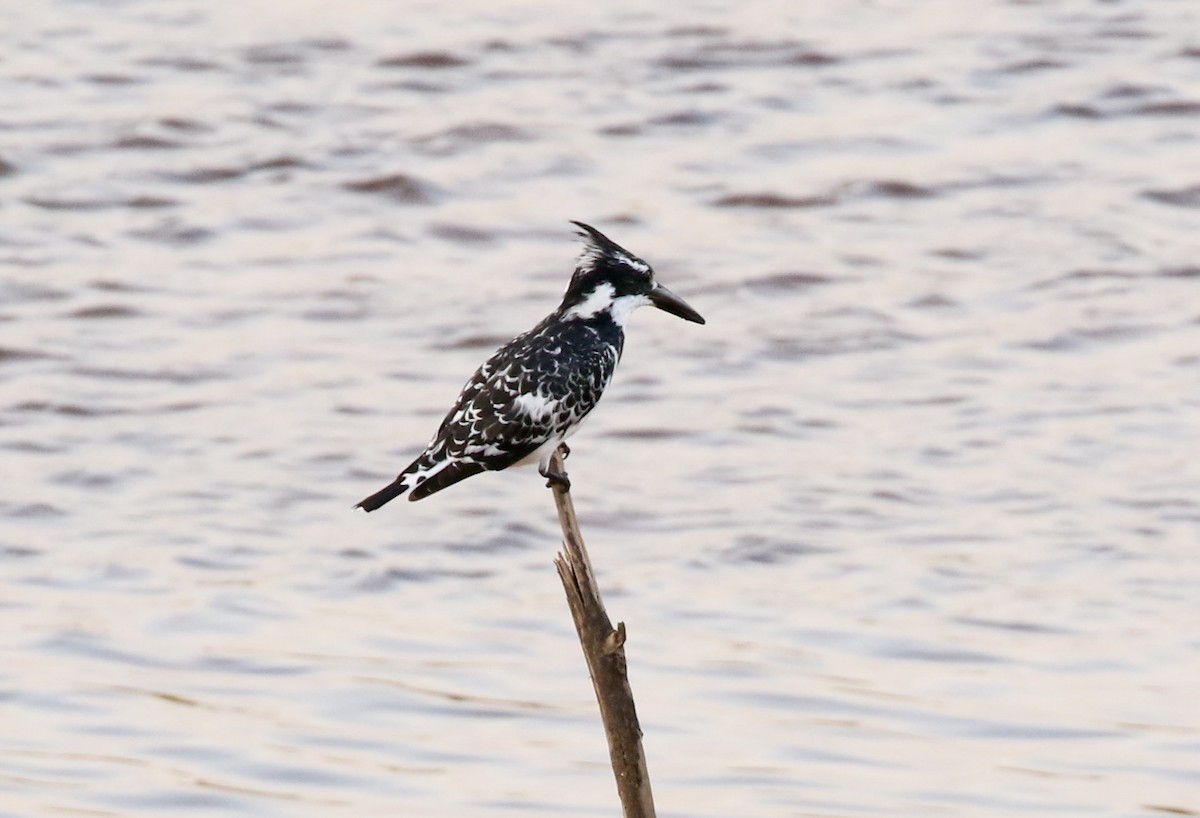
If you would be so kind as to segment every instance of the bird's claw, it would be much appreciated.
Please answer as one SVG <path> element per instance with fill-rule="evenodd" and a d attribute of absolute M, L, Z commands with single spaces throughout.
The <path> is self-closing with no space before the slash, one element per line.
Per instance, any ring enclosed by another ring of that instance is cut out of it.
<path fill-rule="evenodd" d="M 558 449 L 561 458 L 565 461 L 571 454 L 571 450 L 569 446 L 564 442 L 560 442 Z"/>
<path fill-rule="evenodd" d="M 546 485 L 549 488 L 560 488 L 564 491 L 569 491 L 571 487 L 571 483 L 569 478 L 565 472 L 559 472 L 548 470 L 541 474 L 548 479 Z"/>

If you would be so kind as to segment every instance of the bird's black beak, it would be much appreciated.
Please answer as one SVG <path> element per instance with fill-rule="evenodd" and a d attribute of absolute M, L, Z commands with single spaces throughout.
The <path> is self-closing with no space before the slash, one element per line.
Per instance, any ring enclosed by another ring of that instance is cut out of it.
<path fill-rule="evenodd" d="M 705 324 L 705 319 L 682 299 L 661 284 L 657 284 L 648 294 L 651 303 L 659 309 L 694 323 Z"/>

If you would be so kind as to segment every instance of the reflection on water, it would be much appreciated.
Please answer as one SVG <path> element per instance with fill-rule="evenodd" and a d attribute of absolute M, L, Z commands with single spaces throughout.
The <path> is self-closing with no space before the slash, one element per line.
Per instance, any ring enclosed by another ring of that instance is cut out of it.
<path fill-rule="evenodd" d="M 265 8 L 177 0 L 100 6 L 54 2 L 14 7 L 1 33 L 0 440 L 5 462 L 1 510 L 0 815 L 608 814 L 616 807 L 592 696 L 551 561 L 558 537 L 550 499 L 533 472 L 482 476 L 428 500 L 355 516 L 349 507 L 414 455 L 478 361 L 556 304 L 575 253 L 568 218 L 588 220 L 648 259 L 710 322 L 685 334 L 668 315 L 638 314 L 617 381 L 574 445 L 576 498 L 613 614 L 629 622 L 631 669 L 661 811 L 669 815 L 1200 814 L 1198 463 L 1197 114 L 1195 15 L 1188 3 L 803 4 L 791 12 L 770 3 L 654 11 L 630 3 L 568 7 L 356 3 L 350 12 L 312 1 Z"/>

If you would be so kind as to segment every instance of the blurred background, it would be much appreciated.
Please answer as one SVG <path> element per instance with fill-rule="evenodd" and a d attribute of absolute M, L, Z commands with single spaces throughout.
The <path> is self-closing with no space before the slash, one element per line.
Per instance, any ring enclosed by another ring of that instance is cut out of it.
<path fill-rule="evenodd" d="M 559 538 L 551 497 L 532 470 L 480 476 L 418 504 L 396 503 L 370 516 L 350 511 L 419 452 L 470 373 L 494 348 L 556 307 L 579 248 L 567 219 L 588 221 L 640 256 L 709 320 L 703 328 L 648 309 L 636 316 L 614 385 L 573 443 L 575 499 L 612 616 L 629 623 L 629 667 L 662 816 L 1200 815 L 1200 265 L 1200 9 L 1192 0 L 985 2 L 512 3 L 48 1 L 0 9 L 0 816 L 437 816 L 616 815 L 617 803 L 592 692 L 552 561 Z"/>

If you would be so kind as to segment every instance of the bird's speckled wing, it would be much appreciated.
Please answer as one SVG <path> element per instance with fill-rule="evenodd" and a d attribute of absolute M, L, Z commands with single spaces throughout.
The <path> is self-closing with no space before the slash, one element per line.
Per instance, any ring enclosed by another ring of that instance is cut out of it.
<path fill-rule="evenodd" d="M 425 453 L 434 458 L 460 459 L 475 462 L 487 470 L 498 470 L 518 462 L 552 439 L 560 439 L 592 410 L 610 381 L 620 355 L 623 338 L 619 332 L 605 336 L 581 322 L 553 322 L 548 320 L 498 350 L 467 383 L 454 407 L 443 421 Z"/>

